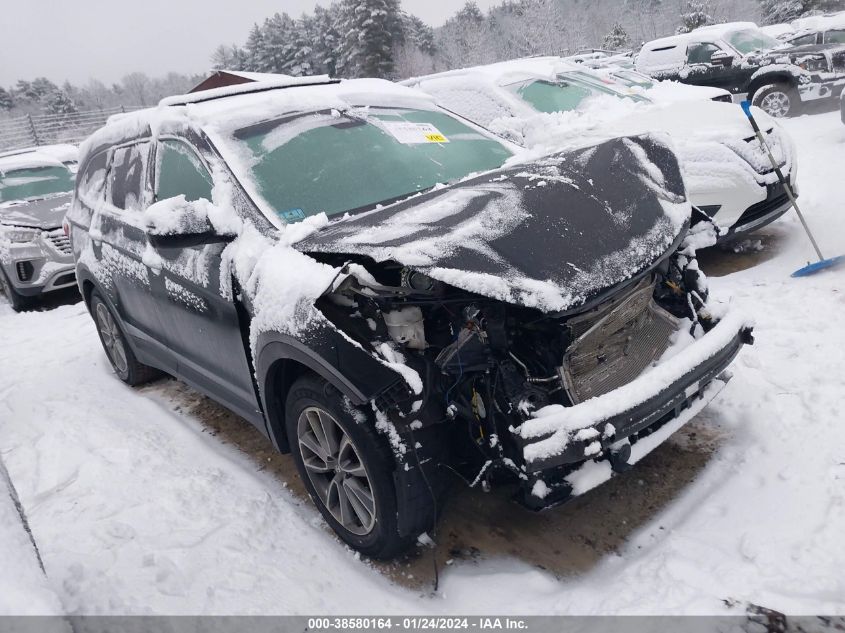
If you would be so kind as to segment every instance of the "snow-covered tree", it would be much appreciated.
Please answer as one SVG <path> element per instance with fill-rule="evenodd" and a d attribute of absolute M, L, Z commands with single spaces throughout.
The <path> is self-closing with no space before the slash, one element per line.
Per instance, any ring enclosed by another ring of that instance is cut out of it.
<path fill-rule="evenodd" d="M 43 102 L 43 109 L 47 114 L 62 115 L 68 115 L 76 113 L 77 109 L 75 104 L 68 94 L 63 89 L 59 89 L 44 97 Z"/>
<path fill-rule="evenodd" d="M 714 23 L 714 20 L 711 14 L 712 10 L 709 4 L 706 0 L 688 0 L 681 15 L 681 25 L 677 28 L 676 32 L 680 34 L 689 32 L 697 28 Z"/>
<path fill-rule="evenodd" d="M 760 0 L 760 8 L 762 15 L 762 23 L 767 24 L 775 24 L 788 22 L 803 16 L 845 10 L 845 0 Z"/>
<path fill-rule="evenodd" d="M 621 50 L 630 47 L 630 37 L 621 24 L 617 22 L 613 26 L 610 31 L 605 37 L 602 44 L 603 48 L 608 50 L 615 51 Z"/>
<path fill-rule="evenodd" d="M 313 19 L 308 26 L 311 30 L 310 37 L 312 48 L 312 66 L 315 73 L 324 73 L 334 77 L 337 73 L 337 62 L 341 37 L 339 29 L 340 15 L 340 9 L 338 3 L 334 3 L 325 9 L 319 5 L 315 7 Z"/>
<path fill-rule="evenodd" d="M 262 71 L 261 62 L 264 46 L 264 36 L 262 30 L 258 24 L 254 24 L 250 31 L 244 48 L 245 54 L 245 68 L 242 70 L 255 71 Z"/>
<path fill-rule="evenodd" d="M 0 87 L 0 110 L 8 111 L 13 107 L 14 103 L 12 96 L 9 91 L 2 87 Z"/>
<path fill-rule="evenodd" d="M 395 42 L 401 41 L 401 22 L 399 6 L 399 0 L 343 0 L 340 6 L 340 23 L 341 41 L 338 71 L 340 75 L 348 77 L 391 77 L 394 69 L 393 51 Z"/>

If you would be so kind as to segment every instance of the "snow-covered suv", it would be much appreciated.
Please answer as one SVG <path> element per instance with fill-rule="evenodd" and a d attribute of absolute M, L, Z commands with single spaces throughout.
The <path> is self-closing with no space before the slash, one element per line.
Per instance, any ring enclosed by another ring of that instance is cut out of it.
<path fill-rule="evenodd" d="M 33 298 L 55 290 L 75 286 L 74 267 L 68 238 L 63 229 L 62 222 L 70 203 L 76 169 L 77 149 L 70 145 L 52 145 L 0 154 L 0 286 L 15 311 L 26 308 Z"/>
<path fill-rule="evenodd" d="M 428 92 L 444 107 L 533 148 L 552 149 L 583 143 L 585 139 L 641 133 L 668 133 L 681 162 L 690 201 L 720 227 L 720 241 L 727 241 L 756 230 L 778 218 L 790 208 L 789 200 L 766 154 L 757 141 L 745 115 L 737 105 L 709 101 L 657 102 L 581 65 L 575 65 L 556 57 L 534 57 L 456 70 L 409 79 L 404 84 Z M 768 116 L 755 108 L 755 115 L 771 146 L 782 171 L 795 186 L 796 177 L 793 143 L 787 132 Z"/>
<path fill-rule="evenodd" d="M 794 115 L 800 112 L 802 104 L 821 99 L 837 98 L 845 85 L 845 46 L 834 44 L 791 46 L 760 31 L 754 23 L 740 22 L 702 27 L 687 33 L 654 40 L 643 45 L 636 59 L 636 70 L 655 78 L 676 80 L 687 84 L 719 87 L 746 98 L 769 114 L 778 117 Z"/>
<path fill-rule="evenodd" d="M 540 509 L 582 493 L 635 463 L 703 408 L 726 383 L 724 369 L 751 335 L 745 319 L 711 305 L 687 233 L 690 210 L 676 158 L 661 140 L 647 136 L 614 139 L 587 148 L 521 161 L 515 147 L 439 108 L 424 94 L 379 79 L 335 82 L 319 78 L 287 79 L 206 91 L 166 100 L 159 107 L 115 118 L 84 144 L 73 205 L 68 215 L 80 286 L 114 371 L 125 383 L 136 384 L 164 371 L 177 376 L 249 420 L 282 451 L 291 451 L 312 499 L 341 539 L 371 557 L 393 556 L 433 526 L 438 502 L 456 472 L 472 483 L 510 481 L 525 504 Z"/>

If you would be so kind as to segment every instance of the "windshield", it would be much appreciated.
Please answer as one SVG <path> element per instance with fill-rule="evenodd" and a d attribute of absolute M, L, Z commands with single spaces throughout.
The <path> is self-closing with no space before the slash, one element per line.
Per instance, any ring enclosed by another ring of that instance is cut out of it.
<path fill-rule="evenodd" d="M 764 51 L 783 46 L 782 42 L 768 35 L 761 31 L 753 29 L 747 29 L 733 32 L 727 35 L 725 39 L 738 51 L 742 54 L 748 54 L 757 51 Z"/>
<path fill-rule="evenodd" d="M 605 95 L 609 95 L 619 98 L 626 98 L 641 102 L 649 100 L 641 96 L 630 94 L 625 94 L 616 89 L 613 85 L 579 70 L 558 75 L 558 80 L 554 82 L 540 79 L 517 82 L 506 87 L 517 95 L 539 112 L 550 113 L 580 110 L 591 99 Z"/>
<path fill-rule="evenodd" d="M 263 198 L 284 222 L 293 222 L 323 212 L 330 216 L 371 207 L 429 189 L 436 185 L 461 179 L 471 174 L 499 168 L 512 154 L 503 144 L 479 132 L 453 117 L 441 112 L 403 109 L 381 109 L 369 108 L 364 116 L 351 116 L 334 112 L 318 112 L 255 125 L 235 132 L 235 138 L 250 154 L 251 174 Z"/>
<path fill-rule="evenodd" d="M 73 191 L 74 183 L 74 175 L 67 167 L 55 165 L 57 166 L 43 166 L 17 169 L 0 173 L 0 202 L 7 202 L 15 200 L 24 200 L 47 197 L 51 195 Z"/>

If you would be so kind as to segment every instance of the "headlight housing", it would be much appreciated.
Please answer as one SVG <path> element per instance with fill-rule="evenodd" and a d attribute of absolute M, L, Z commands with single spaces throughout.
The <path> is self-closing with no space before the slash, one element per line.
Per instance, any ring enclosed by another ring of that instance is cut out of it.
<path fill-rule="evenodd" d="M 2 233 L 10 241 L 14 243 L 28 243 L 37 241 L 40 238 L 41 232 L 35 229 L 15 228 L 17 229 L 8 229 Z"/>

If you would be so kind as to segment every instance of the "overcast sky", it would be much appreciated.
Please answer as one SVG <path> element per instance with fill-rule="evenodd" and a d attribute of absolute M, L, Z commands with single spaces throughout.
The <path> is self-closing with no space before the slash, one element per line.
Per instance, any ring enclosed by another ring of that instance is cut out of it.
<path fill-rule="evenodd" d="M 314 10 L 315 0 L 14 0 L 3 4 L 0 15 L 0 86 L 10 86 L 18 80 L 44 76 L 57 83 L 67 80 L 81 85 L 94 77 L 108 83 L 119 80 L 125 74 L 138 70 L 155 76 L 171 71 L 197 73 L 208 70 L 211 52 L 221 43 L 244 43 L 251 25 L 279 11 L 295 16 Z M 463 0 L 402 0 L 402 7 L 436 27 L 463 5 Z M 478 5 L 484 10 L 501 0 L 477 0 Z M 330 1 L 324 0 L 318 3 L 327 6 Z"/>

